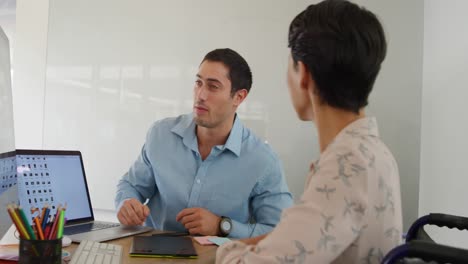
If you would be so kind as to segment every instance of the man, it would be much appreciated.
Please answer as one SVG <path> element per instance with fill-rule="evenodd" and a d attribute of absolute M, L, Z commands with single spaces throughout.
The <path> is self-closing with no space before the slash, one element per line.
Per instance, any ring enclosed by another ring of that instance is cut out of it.
<path fill-rule="evenodd" d="M 320 159 L 312 164 L 304 192 L 298 204 L 284 211 L 281 220 L 273 231 L 267 235 L 226 244 L 217 249 L 217 262 L 232 263 L 380 263 L 384 255 L 401 241 L 402 219 L 398 168 L 393 156 L 379 137 L 375 118 L 366 117 L 364 110 L 374 83 L 386 54 L 386 42 L 382 26 L 374 14 L 348 1 L 336 0 L 327 0 L 315 5 L 311 5 L 293 20 L 289 29 L 289 46 L 291 50 L 288 69 L 288 87 L 294 107 L 300 119 L 313 121 L 317 127 L 320 151 Z"/>
<path fill-rule="evenodd" d="M 230 49 L 217 49 L 207 54 L 201 64 L 195 81 L 193 114 L 157 121 L 150 129 L 140 155 L 128 172 L 119 182 L 115 202 L 118 209 L 118 218 L 121 223 L 127 225 L 140 225 L 144 223 L 157 229 L 177 231 L 187 231 L 191 234 L 228 236 L 235 238 L 248 237 L 263 234 L 271 230 L 278 222 L 282 210 L 292 204 L 292 199 L 287 187 L 279 160 L 268 145 L 264 143 L 249 130 L 242 125 L 235 111 L 248 95 L 252 82 L 251 71 L 246 61 L 237 53 Z M 148 206 L 141 203 L 149 198 Z"/>

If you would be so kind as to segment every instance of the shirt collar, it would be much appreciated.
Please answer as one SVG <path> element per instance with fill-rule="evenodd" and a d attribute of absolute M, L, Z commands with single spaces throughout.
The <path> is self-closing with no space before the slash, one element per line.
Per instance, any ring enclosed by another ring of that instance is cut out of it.
<path fill-rule="evenodd" d="M 198 152 L 198 144 L 197 139 L 195 133 L 195 128 L 196 124 L 193 120 L 193 115 L 191 114 L 186 114 L 188 115 L 184 115 L 180 116 L 180 118 L 176 123 L 170 131 L 178 135 L 182 138 L 184 145 L 196 152 Z"/>
<path fill-rule="evenodd" d="M 192 114 L 188 114 L 190 115 L 185 115 L 175 124 L 171 130 L 174 133 L 182 137 L 184 144 L 191 149 L 198 152 L 198 143 L 195 132 L 196 125 Z M 217 146 L 218 149 L 222 150 L 226 148 L 233 152 L 236 156 L 240 156 L 243 133 L 243 126 L 236 113 L 232 129 L 226 142 L 224 146 Z"/>
<path fill-rule="evenodd" d="M 236 113 L 232 129 L 231 130 L 230 134 L 224 146 L 224 147 L 228 149 L 232 152 L 237 156 L 239 156 L 241 151 L 241 147 L 243 134 L 243 126 Z"/>
<path fill-rule="evenodd" d="M 374 117 L 365 117 L 359 119 L 352 123 L 347 127 L 346 126 L 345 131 L 359 131 L 360 134 L 370 136 L 379 137 L 379 133 L 376 118 Z"/>
<path fill-rule="evenodd" d="M 344 139 L 345 140 L 349 138 L 359 138 L 363 139 L 369 136 L 379 138 L 379 133 L 376 118 L 374 117 L 363 117 L 349 124 L 338 133 L 332 141 L 320 155 L 321 156 L 330 149 L 330 147 L 336 143 Z M 318 164 L 320 163 L 318 158 L 311 166 L 311 170 L 313 173 L 317 172 L 319 168 Z"/>
<path fill-rule="evenodd" d="M 375 137 L 379 137 L 379 133 L 376 118 L 374 117 L 363 117 L 353 122 L 344 128 L 336 137 L 334 141 L 342 137 L 364 137 L 368 136 Z"/>

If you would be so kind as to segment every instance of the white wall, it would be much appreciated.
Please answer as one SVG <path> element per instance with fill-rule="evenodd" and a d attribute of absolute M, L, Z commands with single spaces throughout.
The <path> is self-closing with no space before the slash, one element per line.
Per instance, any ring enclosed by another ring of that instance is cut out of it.
<path fill-rule="evenodd" d="M 18 196 L 18 189 L 16 185 L 16 178 L 12 178 L 15 173 L 14 161 L 14 157 L 8 155 L 1 155 L 7 152 L 15 151 L 15 143 L 13 121 L 12 92 L 10 73 L 10 55 L 9 42 L 6 35 L 2 29 L 0 29 L 0 205 L 6 205 L 16 201 Z M 5 208 L 0 209 L 0 240 L 7 231 L 11 225 L 11 220 Z"/>
<path fill-rule="evenodd" d="M 313 125 L 299 122 L 289 102 L 285 77 L 287 50 L 286 46 L 287 28 L 293 17 L 312 1 L 220 1 L 207 0 L 192 2 L 170 1 L 112 1 L 108 0 L 92 1 L 50 1 L 46 1 L 20 0 L 18 6 L 18 40 L 25 55 L 17 62 L 23 66 L 18 69 L 18 91 L 19 97 L 15 97 L 15 124 L 18 130 L 17 146 L 24 148 L 75 148 L 83 151 L 95 208 L 111 208 L 115 183 L 133 161 L 143 142 L 145 132 L 151 122 L 160 118 L 190 111 L 192 79 L 198 63 L 206 52 L 217 47 L 232 47 L 246 57 L 254 72 L 254 86 L 244 107 L 239 111 L 245 123 L 270 142 L 283 160 L 289 186 L 296 197 L 302 193 L 305 175 L 310 161 L 319 156 Z M 377 1 L 365 0 L 359 2 L 378 14 L 382 20 L 389 40 L 388 55 L 372 95 L 369 112 L 378 118 L 382 136 L 394 153 L 400 166 L 405 226 L 417 216 L 419 169 L 420 104 L 422 55 L 423 1 Z"/>
<path fill-rule="evenodd" d="M 15 147 L 13 109 L 12 89 L 11 80 L 11 51 L 12 43 L 11 39 L 13 38 L 15 29 L 15 3 L 11 1 L 0 0 L 0 27 L 1 25 L 0 34 L 0 154 L 6 152 L 13 151 Z"/>
<path fill-rule="evenodd" d="M 20 0 L 17 2 L 16 31 L 14 46 L 15 54 L 13 58 L 14 71 L 12 83 L 13 83 L 13 108 L 15 119 L 14 126 L 15 124 L 16 148 L 24 148 L 41 149 L 43 145 L 44 94 L 45 88 L 46 57 L 47 45 L 48 20 L 49 4 L 49 0 Z"/>
<path fill-rule="evenodd" d="M 123 0 L 51 1 L 50 6 L 44 121 L 44 148 L 74 148 L 82 150 L 88 175 L 94 206 L 101 208 L 112 209 L 116 183 L 135 159 L 141 148 L 148 128 L 153 121 L 166 117 L 192 111 L 192 89 L 196 71 L 201 60 L 208 51 L 221 47 L 230 47 L 242 54 L 252 67 L 254 82 L 250 95 L 238 111 L 242 120 L 260 136 L 269 141 L 282 157 L 288 173 L 290 186 L 295 194 L 301 194 L 309 162 L 314 156 L 314 148 L 310 134 L 312 130 L 311 124 L 302 124 L 298 121 L 290 103 L 285 81 L 287 52 L 287 27 L 293 16 L 306 6 L 306 1 L 291 2 L 262 0 L 252 2 L 247 0 L 221 2 L 213 0 L 196 1 L 153 1 L 149 0 L 127 1 Z M 298 127 L 286 141 L 282 132 L 283 127 Z M 308 141 L 309 148 L 303 148 L 304 141 Z"/>
<path fill-rule="evenodd" d="M 468 117 L 466 110 L 468 95 L 468 32 L 467 28 L 468 20 L 466 13 L 468 9 L 468 2 L 464 0 L 443 1 L 437 0 L 425 0 L 424 52 L 422 108 L 421 157 L 421 169 L 419 215 L 436 212 L 468 216 L 468 208 L 467 204 L 468 196 L 466 189 L 468 185 L 468 175 L 465 166 L 467 157 L 468 139 Z M 430 232 L 437 240 L 461 247 L 468 248 L 468 233 L 461 231 L 436 228 L 431 228 Z"/>
<path fill-rule="evenodd" d="M 418 217 L 419 181 L 421 110 L 423 28 L 424 16 L 423 7 L 425 2 L 421 0 L 416 1 L 398 0 L 396 1 L 365 1 L 366 5 L 380 17 L 383 23 L 387 38 L 388 44 L 387 56 L 370 98 L 369 112 L 377 116 L 381 136 L 395 156 L 399 167 L 401 188 L 404 231 Z"/>

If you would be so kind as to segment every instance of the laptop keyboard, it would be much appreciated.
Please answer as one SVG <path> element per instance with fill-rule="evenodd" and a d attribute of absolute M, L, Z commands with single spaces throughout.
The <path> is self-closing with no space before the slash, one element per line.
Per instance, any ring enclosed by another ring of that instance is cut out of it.
<path fill-rule="evenodd" d="M 120 264 L 122 257 L 122 246 L 105 243 L 99 243 L 94 241 L 84 240 L 80 244 L 76 250 L 73 254 L 70 264 L 85 264 L 89 263 L 98 264 Z"/>
<path fill-rule="evenodd" d="M 65 227 L 64 230 L 64 234 L 69 235 L 71 235 L 81 233 L 98 230 L 115 227 L 120 226 L 120 224 L 116 223 L 96 222 L 92 222 L 94 223 L 89 223 L 72 226 Z"/>

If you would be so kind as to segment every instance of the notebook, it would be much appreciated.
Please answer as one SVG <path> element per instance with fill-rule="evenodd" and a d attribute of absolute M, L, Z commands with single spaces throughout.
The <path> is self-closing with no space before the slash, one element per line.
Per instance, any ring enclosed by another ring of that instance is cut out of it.
<path fill-rule="evenodd" d="M 161 236 L 135 236 L 129 253 L 131 257 L 144 257 L 167 258 L 197 258 L 197 254 L 192 242 L 191 238 L 187 237 Z"/>
<path fill-rule="evenodd" d="M 90 240 L 100 242 L 142 233 L 153 229 L 149 227 L 137 226 L 125 226 L 115 223 L 95 221 L 84 168 L 81 152 L 77 151 L 37 150 L 16 150 L 16 159 L 18 179 L 18 189 L 20 205 L 25 208 L 37 207 L 41 208 L 46 204 L 53 205 L 51 208 L 50 218 L 55 214 L 57 204 L 67 204 L 66 217 L 67 220 L 65 225 L 64 234 L 70 237 L 73 242 L 79 242 L 83 240 Z M 30 220 L 32 215 L 29 210 L 24 210 Z"/>

